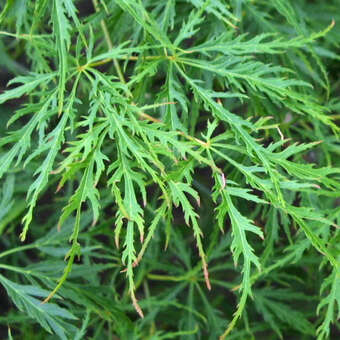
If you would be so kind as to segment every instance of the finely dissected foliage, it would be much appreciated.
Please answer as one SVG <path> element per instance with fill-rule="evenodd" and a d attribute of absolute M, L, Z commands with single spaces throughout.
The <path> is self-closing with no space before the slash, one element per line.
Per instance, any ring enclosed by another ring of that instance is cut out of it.
<path fill-rule="evenodd" d="M 0 62 L 9 81 L 0 96 L 2 118 L 0 146 L 0 174 L 2 185 L 0 217 L 1 247 L 0 280 L 6 305 L 0 320 L 3 326 L 9 325 L 8 338 L 57 338 L 63 339 L 217 339 L 276 338 L 323 339 L 336 338 L 340 313 L 340 207 L 339 84 L 340 1 L 167 0 L 132 0 L 79 1 L 71 0 L 9 0 L 1 5 Z"/>

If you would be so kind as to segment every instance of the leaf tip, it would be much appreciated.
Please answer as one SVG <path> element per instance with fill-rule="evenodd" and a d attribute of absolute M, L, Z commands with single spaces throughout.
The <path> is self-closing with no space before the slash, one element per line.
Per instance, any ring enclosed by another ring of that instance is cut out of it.
<path fill-rule="evenodd" d="M 211 284 L 209 279 L 209 275 L 208 268 L 207 264 L 204 261 L 203 265 L 203 269 L 205 282 L 207 287 L 210 292 L 211 289 Z"/>
<path fill-rule="evenodd" d="M 138 301 L 133 293 L 131 295 L 133 305 L 135 309 L 141 318 L 144 318 L 144 315 L 142 310 L 138 303 Z"/>

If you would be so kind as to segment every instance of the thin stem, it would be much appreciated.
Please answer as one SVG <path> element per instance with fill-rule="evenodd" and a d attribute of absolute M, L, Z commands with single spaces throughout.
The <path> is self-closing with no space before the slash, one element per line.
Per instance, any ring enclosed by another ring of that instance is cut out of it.
<path fill-rule="evenodd" d="M 34 39 L 40 39 L 44 38 L 51 37 L 51 34 L 43 34 L 39 35 L 27 34 L 17 34 L 4 31 L 0 31 L 0 35 L 10 36 L 11 37 L 19 39 L 19 38 L 31 40 Z"/>
<path fill-rule="evenodd" d="M 107 26 L 103 18 L 100 23 L 109 50 L 112 50 L 114 46 L 110 37 Z M 126 83 L 124 76 L 122 72 L 119 64 L 116 58 L 113 58 L 112 60 L 118 76 L 120 80 L 123 84 L 127 84 Z M 98 1 L 96 0 L 92 0 L 94 6 L 96 11 L 99 12 L 99 8 Z M 130 96 L 132 96 L 131 92 L 127 89 L 129 97 Z"/>
<path fill-rule="evenodd" d="M 0 254 L 0 258 L 4 257 L 17 252 L 23 251 L 29 249 L 33 249 L 38 247 L 41 245 L 35 244 L 28 244 L 30 245 L 21 246 L 14 248 L 8 250 L 1 253 Z"/>
<path fill-rule="evenodd" d="M 28 275 L 31 275 L 32 273 L 32 271 L 31 270 L 27 270 L 16 267 L 9 265 L 4 264 L 0 264 L 0 268 L 2 269 L 6 269 L 7 270 L 16 272 Z"/>
<path fill-rule="evenodd" d="M 177 276 L 179 277 L 174 276 L 164 275 L 152 274 L 148 274 L 147 276 L 150 280 L 163 281 L 185 281 L 188 279 L 187 275 L 183 276 Z"/>
<path fill-rule="evenodd" d="M 125 55 L 127 56 L 119 56 L 114 59 L 112 58 L 108 58 L 101 60 L 100 61 L 87 64 L 86 66 L 91 67 L 99 66 L 110 62 L 117 59 L 122 60 L 127 60 L 136 61 L 140 59 L 149 60 L 165 59 L 168 60 L 174 60 L 174 57 L 172 56 L 161 55 L 151 56 L 141 56 L 143 57 L 137 56 L 129 56 Z"/>

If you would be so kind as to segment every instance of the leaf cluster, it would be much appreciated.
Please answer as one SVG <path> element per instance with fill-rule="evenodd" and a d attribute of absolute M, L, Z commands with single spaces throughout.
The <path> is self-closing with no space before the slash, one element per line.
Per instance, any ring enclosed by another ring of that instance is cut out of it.
<path fill-rule="evenodd" d="M 49 332 L 62 339 L 100 338 L 141 339 L 178 339 L 303 338 L 331 339 L 339 332 L 340 294 L 340 211 L 339 82 L 339 0 L 322 1 L 178 0 L 159 1 L 109 0 L 104 1 L 44 0 L 8 0 L 0 9 L 0 62 L 10 80 L 0 95 L 0 107 L 3 114 L 0 143 L 0 228 L 1 240 L 0 283 L 8 297 L 8 307 L 0 321 L 10 326 L 9 338 L 45 337 Z"/>

